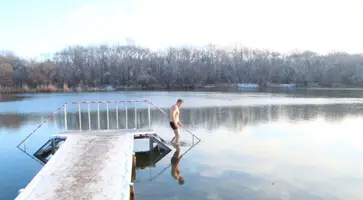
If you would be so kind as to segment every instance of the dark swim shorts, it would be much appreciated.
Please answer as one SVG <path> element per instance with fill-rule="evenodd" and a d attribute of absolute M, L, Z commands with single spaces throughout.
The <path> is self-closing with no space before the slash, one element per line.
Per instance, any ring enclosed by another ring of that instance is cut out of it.
<path fill-rule="evenodd" d="M 174 122 L 170 122 L 170 125 L 173 130 L 174 130 L 178 129 L 175 124 Z"/>

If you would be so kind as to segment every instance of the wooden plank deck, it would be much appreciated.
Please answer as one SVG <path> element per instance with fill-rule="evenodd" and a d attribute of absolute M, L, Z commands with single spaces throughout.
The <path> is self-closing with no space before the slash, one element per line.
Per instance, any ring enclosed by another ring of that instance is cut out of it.
<path fill-rule="evenodd" d="M 30 200 L 34 199 L 41 200 L 60 200 L 85 199 L 89 200 L 110 199 L 125 200 L 130 198 L 130 187 L 132 170 L 133 140 L 135 134 L 143 134 L 146 132 L 138 130 L 133 131 L 127 130 L 121 131 L 117 131 L 95 131 L 89 132 L 85 131 L 81 132 L 67 132 L 61 133 L 67 136 L 67 140 L 65 142 L 50 160 L 19 195 L 15 200 Z"/>

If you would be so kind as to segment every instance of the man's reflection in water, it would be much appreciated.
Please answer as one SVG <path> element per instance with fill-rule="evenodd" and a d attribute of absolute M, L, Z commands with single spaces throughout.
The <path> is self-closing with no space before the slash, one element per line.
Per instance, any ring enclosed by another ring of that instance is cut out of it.
<path fill-rule="evenodd" d="M 177 180 L 180 185 L 183 185 L 184 183 L 184 179 L 180 174 L 180 158 L 181 160 L 180 151 L 180 147 L 181 146 L 177 145 L 175 146 L 176 150 L 172 158 L 171 159 L 171 166 L 172 164 L 171 173 L 172 177 Z"/>

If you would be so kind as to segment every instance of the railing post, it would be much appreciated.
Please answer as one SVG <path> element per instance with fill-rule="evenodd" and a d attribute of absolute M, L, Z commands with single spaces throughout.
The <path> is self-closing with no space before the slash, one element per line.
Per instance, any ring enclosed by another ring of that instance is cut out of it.
<path fill-rule="evenodd" d="M 91 121 L 90 108 L 90 104 L 88 104 L 88 116 L 89 126 L 89 130 L 91 130 Z"/>
<path fill-rule="evenodd" d="M 119 129 L 119 125 L 118 112 L 119 111 L 118 107 L 119 103 L 117 101 L 116 108 L 116 117 L 117 125 L 117 129 Z"/>
<path fill-rule="evenodd" d="M 52 148 L 52 155 L 56 154 L 55 153 L 55 138 L 53 138 L 55 137 L 51 138 Z"/>
<path fill-rule="evenodd" d="M 125 116 L 126 120 L 126 129 L 128 129 L 128 103 L 126 100 L 125 104 L 126 118 Z"/>
<path fill-rule="evenodd" d="M 150 103 L 148 103 L 148 121 L 149 129 L 151 129 L 151 112 Z"/>
<path fill-rule="evenodd" d="M 154 136 L 149 135 L 149 151 L 152 152 L 153 150 L 153 138 L 152 137 Z"/>
<path fill-rule="evenodd" d="M 135 110 L 134 117 L 134 126 L 136 130 L 137 128 L 137 114 L 136 101 L 134 104 L 134 112 Z"/>
<path fill-rule="evenodd" d="M 106 103 L 107 117 L 107 129 L 109 129 L 109 108 L 108 103 Z"/>
<path fill-rule="evenodd" d="M 67 104 L 64 104 L 64 116 L 65 130 L 68 130 L 67 123 Z"/>
<path fill-rule="evenodd" d="M 97 109 L 98 123 L 98 131 L 100 128 L 100 118 L 99 107 L 99 103 L 97 103 Z"/>
<path fill-rule="evenodd" d="M 82 126 L 81 117 L 81 104 L 78 104 L 79 114 L 79 126 L 80 130 L 82 130 Z"/>

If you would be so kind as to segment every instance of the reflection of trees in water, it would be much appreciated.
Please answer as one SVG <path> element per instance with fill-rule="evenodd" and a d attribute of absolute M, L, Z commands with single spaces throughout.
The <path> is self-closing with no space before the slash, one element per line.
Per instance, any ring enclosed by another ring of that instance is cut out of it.
<path fill-rule="evenodd" d="M 37 114 L 16 114 L 12 113 L 10 114 L 6 114 L 0 113 L 0 128 L 12 129 L 19 130 L 23 125 L 30 124 L 34 124 L 34 126 L 36 126 L 43 122 L 48 116 L 44 114 L 45 115 Z M 50 120 L 49 120 L 47 124 L 50 125 L 54 126 L 58 126 L 58 122 L 54 121 L 54 119 Z M 64 126 L 64 121 L 63 124 Z"/>
<path fill-rule="evenodd" d="M 181 111 L 183 121 L 190 126 L 195 127 L 201 127 L 211 130 L 215 129 L 222 126 L 236 130 L 234 131 L 242 130 L 244 125 L 251 124 L 265 123 L 284 119 L 292 121 L 311 120 L 317 119 L 319 117 L 323 118 L 329 121 L 335 120 L 339 120 L 349 115 L 361 115 L 362 110 L 362 106 L 342 105 L 275 105 L 273 106 L 245 107 L 232 107 L 210 108 L 204 108 L 187 110 Z"/>
<path fill-rule="evenodd" d="M 191 109 L 181 109 L 181 119 L 184 124 L 190 127 L 202 127 L 211 130 L 224 126 L 235 130 L 236 131 L 242 130 L 244 125 L 251 124 L 265 123 L 284 119 L 285 120 L 296 121 L 313 120 L 319 117 L 323 118 L 329 121 L 339 120 L 350 115 L 361 115 L 363 109 L 363 105 L 346 105 L 276 105 L 252 107 L 219 107 Z M 158 118 L 153 115 L 153 123 L 162 124 L 165 118 L 162 117 Z"/>
<path fill-rule="evenodd" d="M 0 95 L 0 102 L 6 102 L 17 101 L 22 100 L 26 98 L 30 98 L 28 97 L 16 95 Z"/>
<path fill-rule="evenodd" d="M 15 129 L 20 129 L 21 125 L 27 122 L 37 122 L 41 123 L 41 121 L 43 118 L 43 116 L 26 114 L 15 114 L 11 113 L 13 114 L 0 114 L 0 128 Z"/>
<path fill-rule="evenodd" d="M 348 115 L 360 115 L 363 109 L 363 107 L 358 105 L 277 105 L 275 106 L 243 107 L 227 107 L 195 108 L 186 108 L 181 110 L 181 119 L 184 124 L 193 127 L 202 127 L 211 130 L 223 126 L 237 130 L 242 130 L 243 126 L 250 124 L 264 123 L 284 119 L 293 121 L 306 120 L 313 120 L 319 117 L 321 117 L 327 120 L 338 120 L 347 116 Z M 156 110 L 151 110 L 151 118 L 152 124 L 155 124 L 168 126 L 168 118 L 163 114 Z M 148 128 L 148 114 L 146 109 L 142 110 L 140 109 L 137 113 L 137 120 L 138 128 Z M 78 113 L 73 113 L 68 115 L 68 125 L 69 129 L 79 129 L 78 117 Z M 110 129 L 116 128 L 117 124 L 115 111 L 109 111 Z M 107 129 L 107 112 L 100 112 L 100 123 L 101 129 Z M 134 110 L 130 109 L 128 112 L 128 128 L 134 128 Z M 119 111 L 119 128 L 125 128 L 125 111 Z M 88 129 L 88 113 L 82 113 L 82 129 Z M 97 112 L 91 112 L 92 129 L 97 129 Z M 57 118 L 58 123 L 62 126 L 64 126 L 64 120 L 61 118 Z M 164 109 L 168 114 L 169 110 Z"/>
<path fill-rule="evenodd" d="M 5 115 L 0 115 L 0 126 L 2 127 L 14 129 L 19 129 L 21 124 L 21 121 L 25 121 L 26 116 L 23 116 L 15 114 L 9 114 Z"/>
<path fill-rule="evenodd" d="M 341 105 L 278 105 L 251 107 L 222 107 L 200 108 L 183 108 L 181 111 L 181 119 L 184 124 L 190 127 L 202 127 L 211 130 L 224 126 L 236 130 L 242 130 L 243 126 L 250 124 L 264 123 L 283 119 L 292 121 L 307 120 L 313 120 L 319 117 L 329 120 L 339 120 L 349 115 L 361 115 L 363 109 L 363 105 L 352 105 L 345 104 Z M 45 119 L 46 115 L 23 115 L 10 114 L 6 115 L 0 115 L 0 123 L 2 127 L 18 129 L 24 123 L 40 123 Z M 151 109 L 151 123 L 155 124 L 168 126 L 168 118 L 163 114 L 157 110 Z M 137 112 L 137 120 L 138 128 L 148 128 L 148 114 L 147 109 L 139 109 Z M 68 113 L 67 120 L 69 129 L 79 130 L 79 119 L 78 112 Z M 64 127 L 64 116 L 62 112 L 55 116 L 49 123 L 54 124 L 60 127 Z M 116 114 L 115 110 L 109 110 L 109 119 L 110 129 L 117 128 Z M 100 111 L 100 129 L 107 129 L 107 111 Z M 125 110 L 119 110 L 119 128 L 126 128 Z M 134 109 L 128 109 L 128 128 L 134 128 Z M 98 129 L 97 112 L 91 112 L 91 129 Z M 88 121 L 88 112 L 82 112 L 82 129 L 87 130 L 89 126 Z M 170 112 L 166 108 L 165 112 Z"/>

